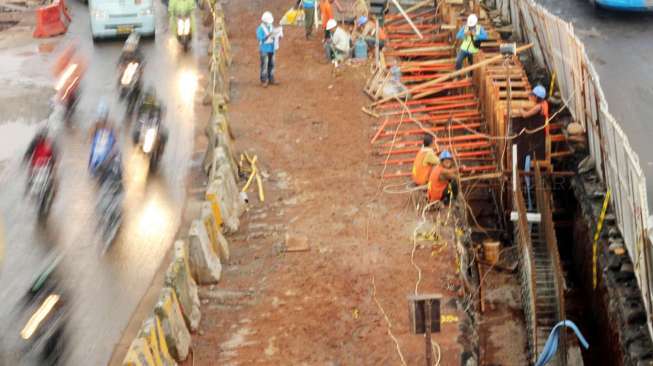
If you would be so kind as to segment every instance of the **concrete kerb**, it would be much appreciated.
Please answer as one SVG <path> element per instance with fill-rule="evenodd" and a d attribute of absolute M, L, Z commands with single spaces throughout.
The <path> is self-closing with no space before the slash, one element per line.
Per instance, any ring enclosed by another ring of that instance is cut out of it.
<path fill-rule="evenodd" d="M 191 274 L 188 256 L 188 248 L 184 241 L 179 240 L 174 243 L 174 259 L 167 270 L 165 278 L 165 285 L 173 289 L 178 298 L 182 314 L 186 323 L 190 330 L 194 332 L 199 328 L 199 324 L 201 319 L 200 304 L 197 285 Z"/>
<path fill-rule="evenodd" d="M 189 255 L 191 271 L 199 284 L 214 284 L 220 281 L 221 276 L 222 266 L 219 258 L 213 249 L 208 237 L 208 233 L 205 226 L 198 220 L 194 220 L 189 231 Z"/>
<path fill-rule="evenodd" d="M 166 344 L 168 345 L 170 355 L 176 360 L 180 362 L 184 361 L 188 356 L 191 343 L 191 336 L 189 331 L 186 327 L 175 292 L 170 288 L 164 287 L 154 310 L 155 315 L 160 319 Z"/>

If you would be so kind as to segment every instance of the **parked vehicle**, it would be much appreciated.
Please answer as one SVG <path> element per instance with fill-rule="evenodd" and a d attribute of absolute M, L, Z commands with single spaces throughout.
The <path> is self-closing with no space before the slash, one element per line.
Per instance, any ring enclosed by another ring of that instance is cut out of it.
<path fill-rule="evenodd" d="M 153 0 L 90 0 L 89 7 L 91 31 L 93 40 L 104 38 L 123 36 L 128 36 L 131 32 L 136 32 L 141 35 L 155 37 L 155 18 Z"/>

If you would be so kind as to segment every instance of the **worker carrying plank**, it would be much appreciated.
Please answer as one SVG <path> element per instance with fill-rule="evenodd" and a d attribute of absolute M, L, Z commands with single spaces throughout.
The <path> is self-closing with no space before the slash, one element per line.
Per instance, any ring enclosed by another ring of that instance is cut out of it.
<path fill-rule="evenodd" d="M 430 174 L 433 168 L 438 165 L 440 161 L 435 152 L 433 146 L 433 137 L 429 134 L 425 134 L 423 138 L 423 143 L 422 148 L 418 151 L 413 164 L 412 175 L 412 179 L 415 184 L 419 186 L 427 184 L 429 179 Z"/>
<path fill-rule="evenodd" d="M 451 200 L 456 198 L 458 193 L 458 186 L 457 182 L 458 176 L 458 169 L 454 167 L 453 156 L 448 150 L 444 150 L 439 157 L 441 163 L 433 168 L 430 174 L 427 191 L 427 196 L 430 203 L 440 201 L 445 205 L 449 204 Z"/>
<path fill-rule="evenodd" d="M 467 19 L 466 25 L 460 28 L 456 36 L 457 39 L 462 40 L 457 56 L 456 63 L 456 70 L 460 70 L 463 66 L 464 59 L 467 59 L 470 65 L 473 63 L 473 55 L 479 52 L 480 43 L 488 39 L 487 33 L 483 27 L 478 24 L 478 18 L 475 14 L 471 14 Z"/>

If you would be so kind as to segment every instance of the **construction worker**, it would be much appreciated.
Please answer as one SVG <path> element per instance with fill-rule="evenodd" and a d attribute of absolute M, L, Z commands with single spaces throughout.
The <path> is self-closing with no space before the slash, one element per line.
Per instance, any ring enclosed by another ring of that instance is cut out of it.
<path fill-rule="evenodd" d="M 274 20 L 273 16 L 268 10 L 261 16 L 261 23 L 257 29 L 256 33 L 259 44 L 260 58 L 260 80 L 263 87 L 266 87 L 270 84 L 274 85 L 276 82 L 274 77 L 276 44 L 276 36 L 273 24 Z"/>
<path fill-rule="evenodd" d="M 356 27 L 355 32 L 360 28 L 362 28 L 359 35 L 356 37 L 362 37 L 367 43 L 369 48 L 371 49 L 376 47 L 376 27 L 375 18 L 371 16 L 369 20 L 366 16 L 360 16 L 356 23 Z M 387 38 L 387 36 L 382 23 L 379 23 L 379 50 L 383 49 Z"/>
<path fill-rule="evenodd" d="M 467 23 L 465 26 L 461 27 L 456 36 L 456 38 L 462 41 L 456 60 L 456 70 L 460 70 L 463 66 L 464 59 L 467 59 L 470 65 L 473 63 L 473 55 L 479 51 L 480 43 L 488 39 L 487 33 L 482 26 L 478 25 L 478 19 L 475 14 L 471 14 L 467 19 Z"/>
<path fill-rule="evenodd" d="M 439 159 L 435 153 L 433 146 L 433 137 L 429 134 L 425 134 L 423 138 L 423 143 L 422 147 L 418 152 L 413 163 L 412 176 L 413 181 L 417 186 L 427 185 L 432 168 L 440 163 Z"/>
<path fill-rule="evenodd" d="M 529 118 L 538 114 L 542 115 L 546 122 L 549 118 L 549 108 L 548 103 L 546 99 L 546 89 L 542 85 L 538 85 L 533 88 L 532 93 L 536 98 L 536 105 L 530 108 L 526 108 L 521 112 L 521 117 L 525 118 Z"/>
<path fill-rule="evenodd" d="M 329 37 L 325 44 L 325 49 L 327 58 L 329 61 L 342 62 L 350 56 L 351 52 L 351 37 L 349 33 L 337 25 L 337 21 L 334 19 L 329 20 L 326 28 L 329 33 Z"/>
<path fill-rule="evenodd" d="M 329 21 L 334 19 L 332 6 L 331 4 L 335 2 L 338 9 L 341 10 L 339 3 L 334 0 L 320 0 L 320 11 L 322 23 L 322 26 L 324 30 L 324 41 L 327 41 L 331 35 L 327 29 L 327 25 Z"/>
<path fill-rule="evenodd" d="M 307 41 L 312 33 L 314 24 L 315 10 L 315 0 L 298 0 L 294 8 L 299 8 L 301 2 L 302 7 L 304 11 L 304 16 L 305 34 Z"/>
<path fill-rule="evenodd" d="M 453 166 L 453 156 L 448 150 L 444 150 L 439 157 L 441 163 L 435 166 L 431 171 L 428 184 L 427 193 L 429 202 L 441 201 L 443 204 L 448 205 L 451 199 L 455 199 L 458 192 L 457 180 L 458 174 L 458 169 Z"/>

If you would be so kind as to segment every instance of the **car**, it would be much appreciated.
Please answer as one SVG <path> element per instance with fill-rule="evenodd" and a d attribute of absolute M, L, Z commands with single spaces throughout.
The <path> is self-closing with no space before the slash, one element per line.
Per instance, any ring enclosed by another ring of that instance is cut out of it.
<path fill-rule="evenodd" d="M 653 11 L 653 0 L 590 0 L 590 3 L 594 5 L 595 7 L 615 10 L 628 11 Z"/>
<path fill-rule="evenodd" d="M 155 17 L 153 0 L 89 0 L 90 24 L 92 37 L 94 41 L 99 39 L 106 38 L 125 36 L 129 35 L 132 31 L 144 36 L 155 37 Z"/>

